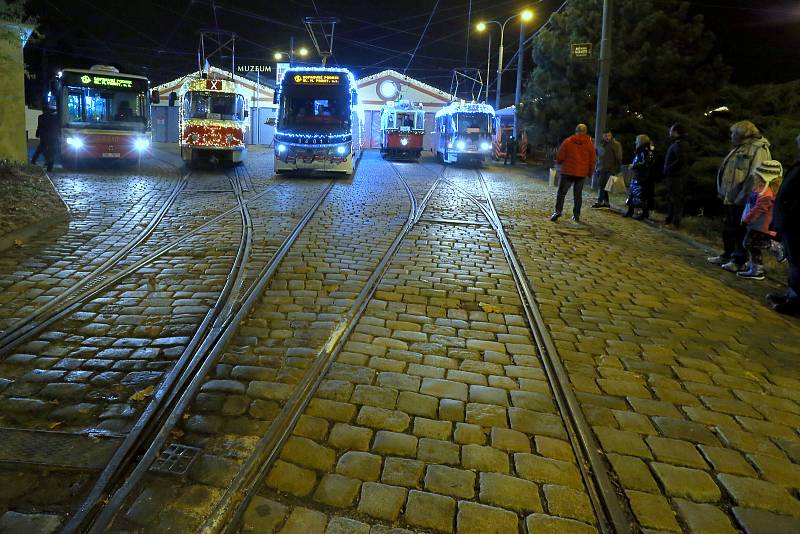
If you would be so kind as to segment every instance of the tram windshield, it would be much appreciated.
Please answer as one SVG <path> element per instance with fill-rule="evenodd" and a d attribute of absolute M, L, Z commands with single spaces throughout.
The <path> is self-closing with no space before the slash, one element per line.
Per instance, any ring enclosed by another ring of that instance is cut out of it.
<path fill-rule="evenodd" d="M 146 91 L 116 90 L 76 86 L 65 86 L 63 92 L 63 102 L 66 119 L 66 123 L 70 125 L 107 129 L 140 129 L 147 124 L 149 107 Z"/>
<path fill-rule="evenodd" d="M 492 115 L 485 113 L 458 113 L 455 118 L 456 128 L 457 132 L 462 134 L 477 133 L 489 133 L 491 130 L 491 123 Z"/>
<path fill-rule="evenodd" d="M 291 130 L 304 133 L 311 132 L 330 133 L 343 130 L 349 130 L 350 124 L 350 100 L 347 90 L 341 86 L 316 86 L 312 87 L 289 85 L 284 90 L 281 96 L 279 114 L 280 120 L 278 127 L 282 130 Z"/>
<path fill-rule="evenodd" d="M 184 117 L 187 119 L 202 119 L 235 120 L 239 121 L 244 120 L 244 99 L 241 95 L 229 93 L 203 92 L 197 92 L 191 91 L 184 97 Z"/>

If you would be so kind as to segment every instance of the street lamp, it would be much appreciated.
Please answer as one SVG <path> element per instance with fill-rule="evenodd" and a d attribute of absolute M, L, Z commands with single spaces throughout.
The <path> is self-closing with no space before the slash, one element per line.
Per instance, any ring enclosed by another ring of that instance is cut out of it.
<path fill-rule="evenodd" d="M 497 24 L 500 28 L 500 41 L 498 57 L 498 63 L 497 74 L 495 108 L 499 109 L 500 105 L 501 78 L 503 70 L 504 32 L 506 24 L 518 16 L 520 19 L 520 42 L 522 43 L 524 36 L 524 23 L 532 20 L 534 15 L 531 10 L 527 9 L 510 16 L 502 23 L 496 20 L 492 20 L 478 23 L 476 29 L 480 32 L 487 30 L 489 24 Z M 515 103 L 519 100 L 519 94 L 516 94 Z M 520 59 L 522 56 L 522 46 L 520 46 Z M 521 76 L 521 72 L 518 72 L 518 77 Z M 517 93 L 521 92 L 518 86 Z"/>

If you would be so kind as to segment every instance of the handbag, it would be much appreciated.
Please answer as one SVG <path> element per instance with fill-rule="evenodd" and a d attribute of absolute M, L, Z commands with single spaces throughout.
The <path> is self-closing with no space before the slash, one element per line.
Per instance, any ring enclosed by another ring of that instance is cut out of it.
<path fill-rule="evenodd" d="M 626 185 L 623 177 L 619 175 L 611 175 L 605 185 L 604 189 L 609 193 L 615 194 L 616 193 L 626 193 L 627 191 Z"/>

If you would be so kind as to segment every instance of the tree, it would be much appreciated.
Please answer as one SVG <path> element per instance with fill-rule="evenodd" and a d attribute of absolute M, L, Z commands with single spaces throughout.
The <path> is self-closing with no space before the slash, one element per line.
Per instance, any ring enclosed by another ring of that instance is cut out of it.
<path fill-rule="evenodd" d="M 614 8 L 614 36 L 612 40 L 612 66 L 610 79 L 608 124 L 625 137 L 647 132 L 657 140 L 663 139 L 669 123 L 684 115 L 707 109 L 702 103 L 728 80 L 729 70 L 713 52 L 714 37 L 705 29 L 702 16 L 689 16 L 687 2 L 679 0 L 616 0 Z M 593 43 L 594 59 L 598 57 L 602 14 L 602 0 L 572 0 L 563 11 L 552 16 L 549 25 L 538 33 L 533 42 L 534 68 L 527 83 L 521 116 L 533 143 L 554 144 L 572 131 L 577 122 L 591 123 L 595 110 L 597 71 L 596 61 L 573 60 L 570 56 L 570 43 Z"/>

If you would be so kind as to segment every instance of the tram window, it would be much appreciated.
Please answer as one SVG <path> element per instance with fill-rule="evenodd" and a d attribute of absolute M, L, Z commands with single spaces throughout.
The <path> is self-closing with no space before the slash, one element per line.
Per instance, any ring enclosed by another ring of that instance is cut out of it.
<path fill-rule="evenodd" d="M 79 91 L 69 91 L 67 99 L 68 122 L 80 122 L 83 120 L 82 101 L 83 94 Z"/>

